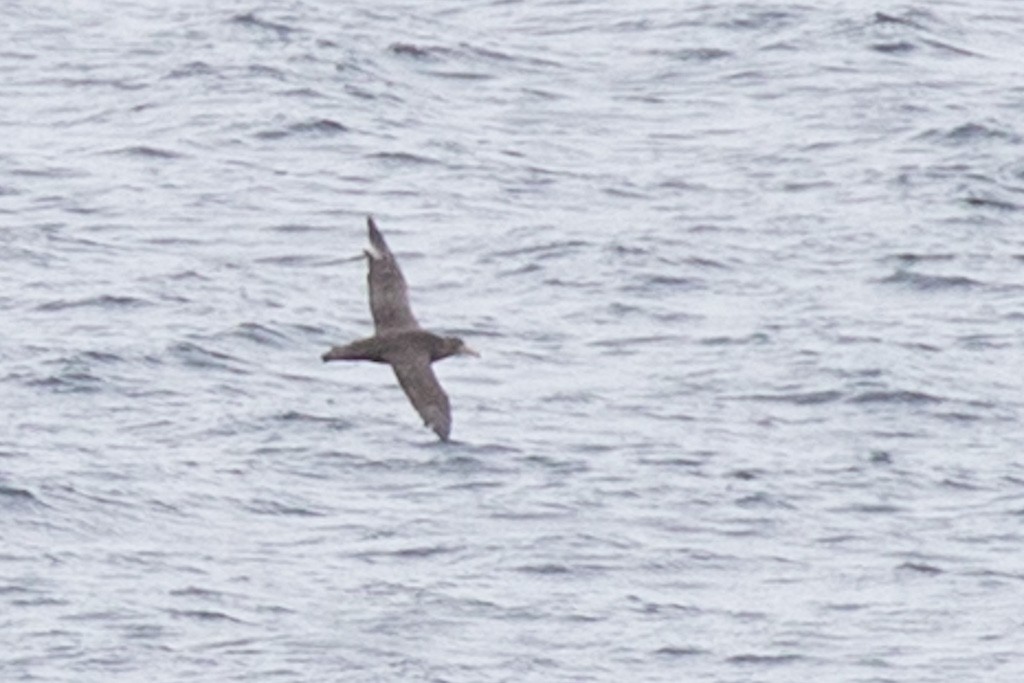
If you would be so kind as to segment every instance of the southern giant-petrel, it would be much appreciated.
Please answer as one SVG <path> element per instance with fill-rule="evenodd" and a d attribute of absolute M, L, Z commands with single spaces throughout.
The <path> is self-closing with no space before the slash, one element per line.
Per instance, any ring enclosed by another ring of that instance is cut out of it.
<path fill-rule="evenodd" d="M 346 345 L 333 347 L 322 356 L 323 361 L 344 360 L 364 360 L 391 365 L 400 384 L 414 407 L 427 425 L 444 441 L 448 440 L 451 429 L 451 416 L 449 400 L 432 370 L 431 363 L 453 355 L 479 355 L 457 337 L 442 337 L 421 328 L 412 313 L 405 280 L 395 258 L 373 220 L 368 217 L 370 247 L 365 250 L 369 266 L 368 281 L 370 307 L 375 326 L 375 335 Z"/>

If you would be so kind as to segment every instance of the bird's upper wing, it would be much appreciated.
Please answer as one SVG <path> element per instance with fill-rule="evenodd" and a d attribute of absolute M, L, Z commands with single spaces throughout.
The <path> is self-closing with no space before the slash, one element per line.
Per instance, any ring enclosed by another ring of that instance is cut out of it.
<path fill-rule="evenodd" d="M 412 404 L 424 421 L 442 440 L 447 441 L 451 427 L 451 415 L 448 397 L 439 383 L 432 369 L 429 354 L 425 352 L 404 352 L 389 359 L 399 382 Z"/>
<path fill-rule="evenodd" d="M 395 258 L 375 224 L 373 217 L 368 217 L 368 229 L 371 248 L 366 250 L 369 265 L 368 280 L 370 307 L 377 334 L 404 329 L 417 329 L 419 325 L 412 313 L 408 297 L 406 282 Z"/>

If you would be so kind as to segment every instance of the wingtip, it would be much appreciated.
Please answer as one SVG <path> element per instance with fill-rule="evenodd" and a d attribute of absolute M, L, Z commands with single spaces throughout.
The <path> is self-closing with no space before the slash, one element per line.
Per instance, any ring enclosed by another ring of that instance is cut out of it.
<path fill-rule="evenodd" d="M 367 255 L 376 260 L 384 258 L 389 252 L 387 245 L 372 216 L 368 214 L 367 218 L 368 234 L 370 244 L 370 248 L 366 250 Z"/>
<path fill-rule="evenodd" d="M 382 238 L 382 236 L 373 217 L 369 214 L 367 217 L 367 222 L 368 234 L 372 242 Z"/>
<path fill-rule="evenodd" d="M 442 442 L 448 442 L 450 433 L 450 425 L 445 425 L 442 423 L 438 424 L 428 420 L 423 423 L 434 432 Z"/>

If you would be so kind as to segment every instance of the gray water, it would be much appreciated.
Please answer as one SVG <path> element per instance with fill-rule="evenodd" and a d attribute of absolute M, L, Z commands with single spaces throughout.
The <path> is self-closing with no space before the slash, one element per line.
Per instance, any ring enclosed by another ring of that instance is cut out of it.
<path fill-rule="evenodd" d="M 1024 398 L 1024 7 L 1016 0 L 765 2 L 608 1 L 339 3 L 326 0 L 39 3 L 6 2 L 0 40 L 0 681 L 430 681 L 1013 682 L 1024 680 Z M 462 336 L 484 355 L 435 366 L 454 406 L 454 442 L 442 445 L 422 425 L 385 366 L 320 363 L 323 350 L 371 331 L 365 288 L 365 215 L 374 214 L 404 266 L 417 316 L 427 328 Z"/>

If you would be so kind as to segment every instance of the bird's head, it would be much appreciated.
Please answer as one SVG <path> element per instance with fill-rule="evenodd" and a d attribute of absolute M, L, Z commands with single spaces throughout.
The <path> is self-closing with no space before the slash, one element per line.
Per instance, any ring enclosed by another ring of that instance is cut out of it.
<path fill-rule="evenodd" d="M 442 357 L 446 357 L 456 355 L 467 355 L 477 357 L 481 355 L 467 345 L 460 337 L 444 337 L 443 342 Z"/>

